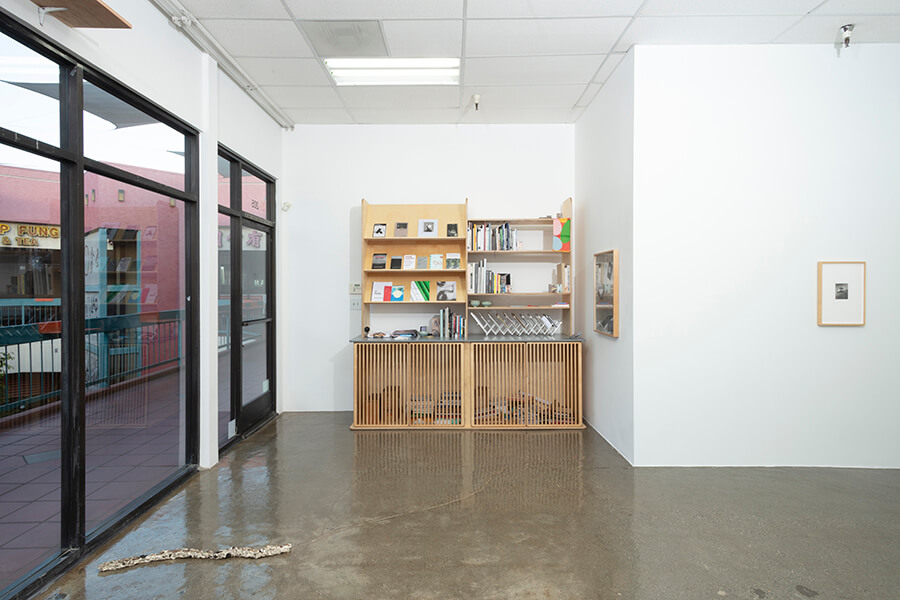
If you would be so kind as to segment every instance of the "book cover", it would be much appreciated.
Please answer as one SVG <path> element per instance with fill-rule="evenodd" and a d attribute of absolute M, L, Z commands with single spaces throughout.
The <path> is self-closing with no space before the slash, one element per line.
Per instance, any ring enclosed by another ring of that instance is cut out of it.
<path fill-rule="evenodd" d="M 128 269 L 132 261 L 132 257 L 125 256 L 121 258 L 118 262 L 116 269 L 117 272 L 126 272 Z"/>
<path fill-rule="evenodd" d="M 429 269 L 443 269 L 443 254 L 431 254 L 430 256 Z"/>
<path fill-rule="evenodd" d="M 552 247 L 553 251 L 570 252 L 570 247 L 571 219 L 567 218 L 555 218 L 553 221 L 553 234 Z"/>
<path fill-rule="evenodd" d="M 416 261 L 416 269 L 424 270 L 428 268 L 428 256 L 417 256 Z"/>
<path fill-rule="evenodd" d="M 371 298 L 371 302 L 380 302 L 389 301 L 391 294 L 392 282 L 376 282 L 373 283 Z"/>
<path fill-rule="evenodd" d="M 403 255 L 403 262 L 402 269 L 416 269 L 416 255 Z"/>
<path fill-rule="evenodd" d="M 454 223 L 450 223 L 452 224 L 447 224 L 447 237 L 458 237 L 458 224 Z"/>
<path fill-rule="evenodd" d="M 408 233 L 408 222 L 395 222 L 395 228 L 394 237 L 407 237 Z"/>
<path fill-rule="evenodd" d="M 386 269 L 386 253 L 374 253 L 372 259 L 372 269 Z"/>
<path fill-rule="evenodd" d="M 438 229 L 438 219 L 419 219 L 418 237 L 437 237 Z"/>
<path fill-rule="evenodd" d="M 438 281 L 436 284 L 436 300 L 441 301 L 456 301 L 456 281 Z"/>
<path fill-rule="evenodd" d="M 430 281 L 422 280 L 411 281 L 411 300 L 418 302 L 430 301 Z"/>
<path fill-rule="evenodd" d="M 386 233 L 387 225 L 384 223 L 376 223 L 373 227 L 372 237 L 385 237 Z"/>
<path fill-rule="evenodd" d="M 403 256 L 391 256 L 390 263 L 390 269 L 402 269 Z"/>
<path fill-rule="evenodd" d="M 461 253 L 446 253 L 446 269 L 461 269 Z"/>
<path fill-rule="evenodd" d="M 404 300 L 404 286 L 400 285 L 391 286 L 390 301 L 395 302 L 400 302 Z"/>

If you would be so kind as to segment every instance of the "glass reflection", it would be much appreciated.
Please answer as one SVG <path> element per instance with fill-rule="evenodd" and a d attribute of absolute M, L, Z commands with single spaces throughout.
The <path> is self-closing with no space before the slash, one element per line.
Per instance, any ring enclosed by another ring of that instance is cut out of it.
<path fill-rule="evenodd" d="M 243 319 L 248 320 L 264 318 L 268 316 L 267 308 L 268 250 L 268 233 L 245 225 L 242 229 L 241 256 Z"/>
<path fill-rule="evenodd" d="M 232 351 L 231 334 L 232 330 L 231 309 L 231 287 L 232 283 L 231 248 L 231 217 L 219 214 L 218 219 L 218 377 L 218 438 L 220 446 L 229 440 L 228 429 L 228 424 L 231 419 L 231 370 Z"/>
<path fill-rule="evenodd" d="M 60 333 L 60 262 L 61 249 L 59 171 L 57 163 L 0 145 L 0 592 L 59 552 L 61 495 L 60 378 L 62 359 Z M 0 119 L 9 117 L 4 105 Z"/>
<path fill-rule="evenodd" d="M 260 322 L 242 327 L 242 355 L 241 359 L 242 373 L 242 405 L 246 405 L 268 391 L 269 387 L 267 352 L 268 323 Z"/>
<path fill-rule="evenodd" d="M 177 131 L 85 80 L 84 85 L 84 151 L 86 157 L 104 162 L 129 172 L 181 190 L 185 190 L 185 136 Z"/>
<path fill-rule="evenodd" d="M 59 106 L 59 67 L 54 63 L 4 35 L 0 34 L 0 114 L 0 127 L 5 128 L 55 146 L 59 146 L 60 135 Z"/>
<path fill-rule="evenodd" d="M 85 190 L 91 193 L 84 210 L 85 229 L 86 470 L 86 519 L 89 532 L 172 474 L 185 463 L 184 441 L 185 369 L 185 269 L 184 206 L 180 202 L 94 174 L 85 175 Z"/>
<path fill-rule="evenodd" d="M 267 187 L 265 182 L 261 179 L 243 169 L 242 174 L 241 188 L 242 210 L 253 215 L 264 218 L 267 218 L 267 198 L 266 193 Z"/>
<path fill-rule="evenodd" d="M 220 156 L 218 158 L 218 184 L 217 188 L 218 202 L 220 206 L 230 207 L 231 203 L 230 201 L 231 195 L 230 176 L 231 162 Z"/>

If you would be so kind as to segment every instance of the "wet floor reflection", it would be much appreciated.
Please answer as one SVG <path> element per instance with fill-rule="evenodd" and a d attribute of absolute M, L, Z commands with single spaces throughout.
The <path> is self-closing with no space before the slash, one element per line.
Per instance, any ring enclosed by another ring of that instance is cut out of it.
<path fill-rule="evenodd" d="M 900 473 L 838 469 L 632 469 L 593 431 L 526 432 L 448 431 L 349 431 L 348 413 L 286 414 L 227 454 L 216 468 L 201 473 L 119 539 L 39 597 L 43 599 L 128 598 L 449 598 L 634 599 L 731 597 L 796 597 L 796 587 L 848 598 L 891 597 L 900 584 L 895 568 L 900 552 Z M 95 569 L 103 561 L 177 547 L 215 548 L 292 542 L 292 553 L 255 561 L 185 561 L 155 564 L 100 576 Z"/>

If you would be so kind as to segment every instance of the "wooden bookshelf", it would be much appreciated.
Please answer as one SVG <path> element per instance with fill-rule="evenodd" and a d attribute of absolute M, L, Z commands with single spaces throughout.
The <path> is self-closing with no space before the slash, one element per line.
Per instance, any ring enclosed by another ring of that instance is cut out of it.
<path fill-rule="evenodd" d="M 471 239 L 467 245 L 467 272 L 475 262 L 483 261 L 489 269 L 492 265 L 508 270 L 512 280 L 512 292 L 503 293 L 476 291 L 470 288 L 467 294 L 470 299 L 491 301 L 493 305 L 489 307 L 467 305 L 467 333 L 479 332 L 478 323 L 469 317 L 476 311 L 505 311 L 509 312 L 540 311 L 555 319 L 562 321 L 561 334 L 571 336 L 574 332 L 574 320 L 571 309 L 575 291 L 573 255 L 575 247 L 571 227 L 573 212 L 573 200 L 569 198 L 562 203 L 557 217 L 472 219 L 467 222 L 468 236 L 472 237 L 473 228 L 477 231 L 478 227 L 503 228 L 509 232 L 517 245 L 506 249 L 491 249 L 480 247 L 476 241 Z M 536 285 L 533 280 L 525 284 L 531 286 L 543 284 L 545 289 L 520 289 L 517 284 L 516 274 L 522 275 L 540 266 L 545 267 L 549 264 L 558 264 L 554 281 L 544 281 Z M 553 223 L 559 218 L 570 219 L 568 250 L 553 249 Z M 556 306 L 549 304 L 522 306 L 516 301 L 522 297 L 570 299 L 568 306 Z M 549 284 L 559 284 L 563 287 L 561 292 L 550 292 L 545 288 Z M 568 288 L 562 274 L 568 270 Z M 515 263 L 515 265 L 499 266 L 505 263 Z M 507 239 L 505 245 L 513 245 Z"/>

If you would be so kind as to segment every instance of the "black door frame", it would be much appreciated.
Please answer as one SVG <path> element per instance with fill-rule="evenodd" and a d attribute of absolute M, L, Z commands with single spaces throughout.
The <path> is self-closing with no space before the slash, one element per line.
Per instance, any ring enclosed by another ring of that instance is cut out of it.
<path fill-rule="evenodd" d="M 236 421 L 236 437 L 244 436 L 275 413 L 276 361 L 275 292 L 276 288 L 275 271 L 275 178 L 245 160 L 225 146 L 220 144 L 218 155 L 229 161 L 229 198 L 230 206 L 218 205 L 218 213 L 230 217 L 231 288 L 230 323 L 231 371 L 230 375 L 231 397 L 231 419 Z M 242 290 L 242 233 L 244 225 L 262 230 L 267 233 L 266 289 L 266 309 L 264 318 L 247 320 L 243 319 Z M 269 382 L 269 389 L 246 405 L 242 403 L 243 386 L 242 377 L 242 356 L 243 326 L 266 323 L 267 362 L 266 366 Z M 257 177 L 266 183 L 266 219 L 242 210 L 241 176 L 245 171 Z M 222 446 L 230 444 L 236 438 L 229 438 Z"/>

